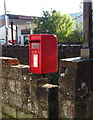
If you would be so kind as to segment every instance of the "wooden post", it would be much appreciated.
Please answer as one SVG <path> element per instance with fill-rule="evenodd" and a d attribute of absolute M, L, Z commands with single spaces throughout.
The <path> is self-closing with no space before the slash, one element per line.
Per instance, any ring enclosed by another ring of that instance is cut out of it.
<path fill-rule="evenodd" d="M 16 39 L 17 43 L 16 44 L 18 43 L 18 26 L 16 24 Z"/>
<path fill-rule="evenodd" d="M 12 45 L 14 45 L 13 33 L 13 22 L 11 22 L 11 35 Z"/>
<path fill-rule="evenodd" d="M 92 50 L 93 52 L 92 47 L 92 1 L 90 0 L 83 0 L 83 22 L 84 26 L 83 27 L 84 31 L 83 38 L 84 38 L 83 43 L 83 48 L 81 50 L 81 57 L 84 58 L 93 58 Z"/>
<path fill-rule="evenodd" d="M 91 47 L 92 42 L 91 44 L 92 41 L 92 2 L 84 2 L 87 0 L 84 0 L 84 1 L 83 5 L 84 3 L 83 10 L 84 10 L 83 15 L 84 29 L 84 39 L 83 46 L 86 47 Z"/>

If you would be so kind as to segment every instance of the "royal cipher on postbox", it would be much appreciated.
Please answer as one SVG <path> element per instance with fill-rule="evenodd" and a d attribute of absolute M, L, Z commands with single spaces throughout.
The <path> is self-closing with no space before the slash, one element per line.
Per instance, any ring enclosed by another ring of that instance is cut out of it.
<path fill-rule="evenodd" d="M 33 34 L 31 35 L 30 36 L 29 55 L 29 56 L 30 72 L 38 74 L 42 74 L 49 73 L 57 72 L 58 70 L 58 42 L 56 36 L 51 34 Z"/>

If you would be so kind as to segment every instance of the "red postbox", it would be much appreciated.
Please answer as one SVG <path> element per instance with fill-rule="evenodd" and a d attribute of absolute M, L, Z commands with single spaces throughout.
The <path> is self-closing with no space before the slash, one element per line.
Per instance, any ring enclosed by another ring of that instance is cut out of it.
<path fill-rule="evenodd" d="M 30 35 L 30 39 L 29 54 L 29 60 L 30 68 L 30 72 L 39 74 L 50 73 L 57 72 L 58 70 L 58 54 L 57 39 L 55 35 L 45 34 L 32 34 L 34 35 Z"/>

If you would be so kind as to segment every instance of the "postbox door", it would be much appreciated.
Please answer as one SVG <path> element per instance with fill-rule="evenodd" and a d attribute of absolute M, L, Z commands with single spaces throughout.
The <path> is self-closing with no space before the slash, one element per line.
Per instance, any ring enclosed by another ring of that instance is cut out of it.
<path fill-rule="evenodd" d="M 31 71 L 38 71 L 40 67 L 39 62 L 40 64 L 40 58 L 39 60 L 40 56 L 40 48 L 39 50 L 40 46 L 40 43 L 38 42 L 36 43 L 31 43 L 31 51 L 30 49 L 31 57 L 30 61 L 31 60 L 30 62 L 31 66 Z"/>

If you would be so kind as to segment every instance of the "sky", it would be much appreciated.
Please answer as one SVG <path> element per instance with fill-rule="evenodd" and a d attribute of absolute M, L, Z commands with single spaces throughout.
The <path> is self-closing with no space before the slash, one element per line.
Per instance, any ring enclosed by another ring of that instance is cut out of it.
<path fill-rule="evenodd" d="M 6 10 L 10 12 L 7 12 L 7 13 L 19 15 L 23 15 L 34 16 L 42 16 L 42 11 L 45 10 L 51 11 L 51 9 L 54 10 L 60 11 L 62 15 L 63 14 L 68 13 L 66 14 L 81 12 L 82 10 L 80 6 L 80 2 L 81 4 L 82 0 L 5 0 L 6 2 Z M 0 0 L 0 15 L 3 14 L 4 14 L 4 0 Z"/>

